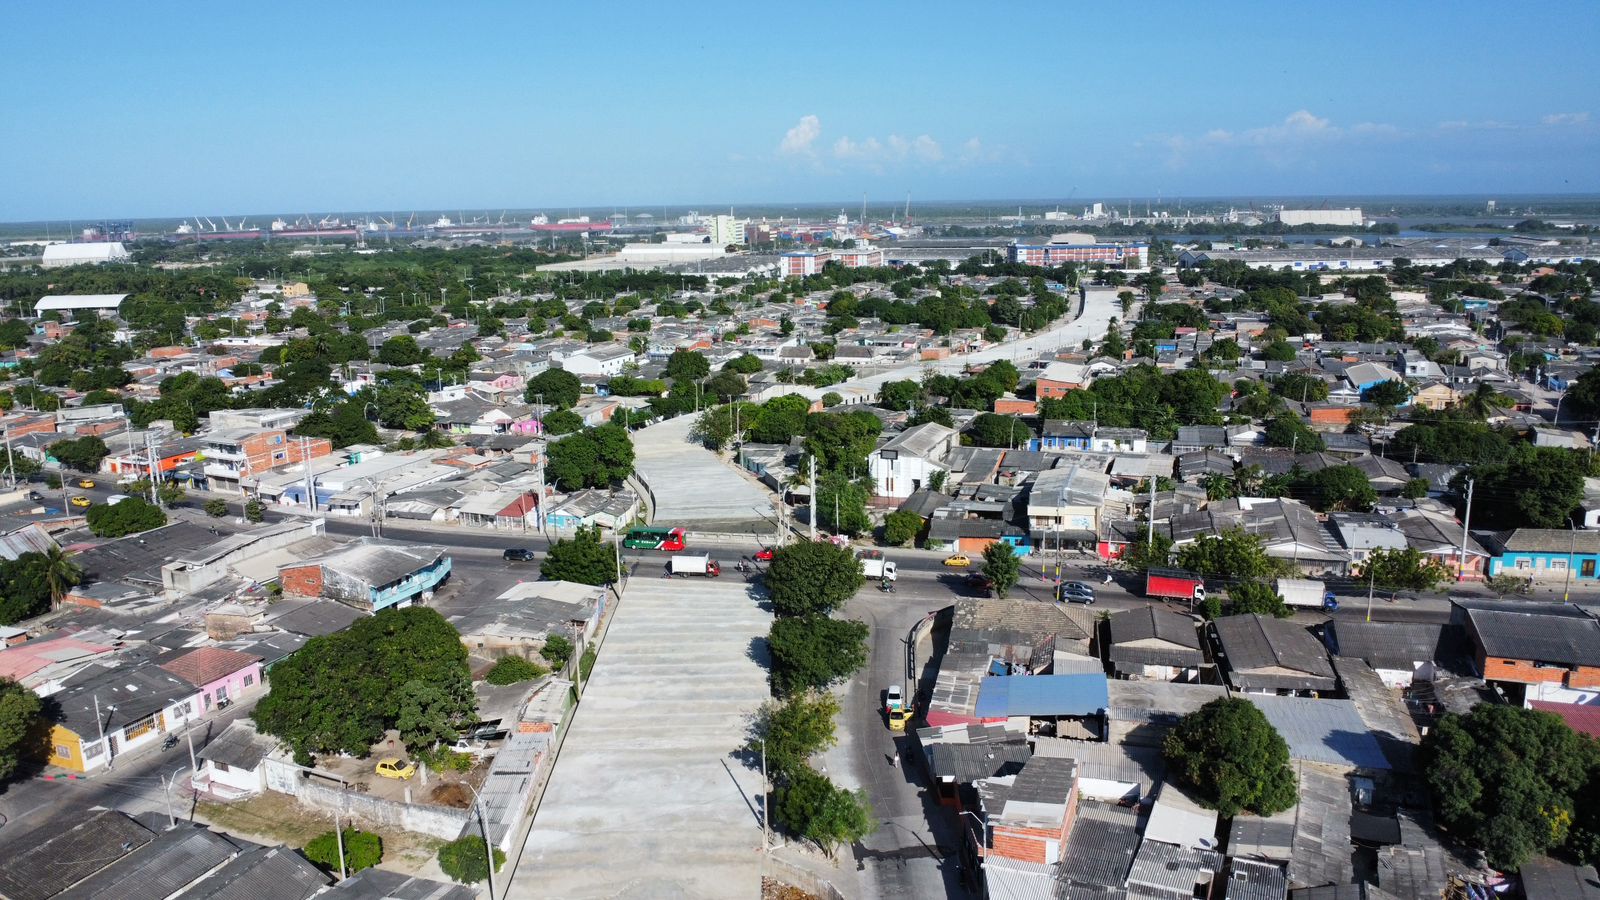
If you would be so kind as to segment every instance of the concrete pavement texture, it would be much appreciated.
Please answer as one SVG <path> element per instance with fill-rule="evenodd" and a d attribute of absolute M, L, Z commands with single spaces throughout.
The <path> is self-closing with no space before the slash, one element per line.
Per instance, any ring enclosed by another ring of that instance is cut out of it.
<path fill-rule="evenodd" d="M 680 525 L 695 531 L 772 531 L 773 505 L 771 494 L 737 472 L 715 454 L 689 438 L 697 416 L 684 415 L 637 430 L 633 436 L 636 454 L 636 474 L 648 487 L 654 499 L 654 522 L 665 525 Z"/>
<path fill-rule="evenodd" d="M 741 751 L 749 715 L 768 699 L 765 637 L 772 620 L 754 589 L 739 579 L 633 579 L 624 593 L 531 830 L 507 896 L 566 898 L 752 898 L 760 894 L 761 788 L 756 762 Z"/>

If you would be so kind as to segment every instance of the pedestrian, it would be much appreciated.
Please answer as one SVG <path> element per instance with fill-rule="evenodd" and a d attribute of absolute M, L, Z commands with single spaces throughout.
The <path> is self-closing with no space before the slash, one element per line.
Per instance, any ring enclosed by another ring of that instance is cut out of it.
<path fill-rule="evenodd" d="M 898 768 L 898 757 L 897 753 L 890 752 L 889 757 L 889 762 L 892 768 Z"/>

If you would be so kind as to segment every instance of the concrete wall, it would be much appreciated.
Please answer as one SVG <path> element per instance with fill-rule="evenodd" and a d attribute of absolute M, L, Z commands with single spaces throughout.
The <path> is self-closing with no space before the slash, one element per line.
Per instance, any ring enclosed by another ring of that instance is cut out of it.
<path fill-rule="evenodd" d="M 266 788 L 293 796 L 300 802 L 316 809 L 348 815 L 366 822 L 432 836 L 445 840 L 453 840 L 460 835 L 468 819 L 468 811 L 422 803 L 406 803 L 384 799 L 346 789 L 336 783 L 302 776 L 297 767 L 283 761 L 268 759 L 266 763 Z"/>

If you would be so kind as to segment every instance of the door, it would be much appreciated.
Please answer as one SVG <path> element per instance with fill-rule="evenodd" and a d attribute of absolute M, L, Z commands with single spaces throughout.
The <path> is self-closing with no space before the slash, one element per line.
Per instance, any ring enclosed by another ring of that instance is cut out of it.
<path fill-rule="evenodd" d="M 1596 574 L 1596 560 L 1592 558 L 1582 560 L 1580 572 L 1581 577 L 1594 578 Z"/>

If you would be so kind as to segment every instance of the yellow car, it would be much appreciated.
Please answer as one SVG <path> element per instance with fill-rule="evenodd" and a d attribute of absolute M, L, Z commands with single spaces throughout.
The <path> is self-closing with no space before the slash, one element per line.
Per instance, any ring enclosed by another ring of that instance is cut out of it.
<path fill-rule="evenodd" d="M 412 778 L 416 772 L 416 768 L 414 764 L 398 758 L 385 758 L 377 763 L 375 767 L 376 774 L 383 777 L 405 780 Z"/>
<path fill-rule="evenodd" d="M 912 716 L 911 710 L 906 707 L 900 707 L 888 711 L 888 723 L 889 727 L 892 732 L 905 732 L 908 724 Z"/>
<path fill-rule="evenodd" d="M 944 560 L 943 564 L 948 567 L 959 568 L 965 568 L 971 566 L 971 561 L 968 556 L 959 554 L 948 557 Z"/>
<path fill-rule="evenodd" d="M 73 507 L 84 508 L 91 506 L 92 502 L 88 497 L 82 496 L 76 496 L 71 498 L 70 503 Z"/>
<path fill-rule="evenodd" d="M 78 481 L 77 486 L 83 489 L 92 489 L 96 487 L 96 483 L 94 480 L 85 478 Z"/>

